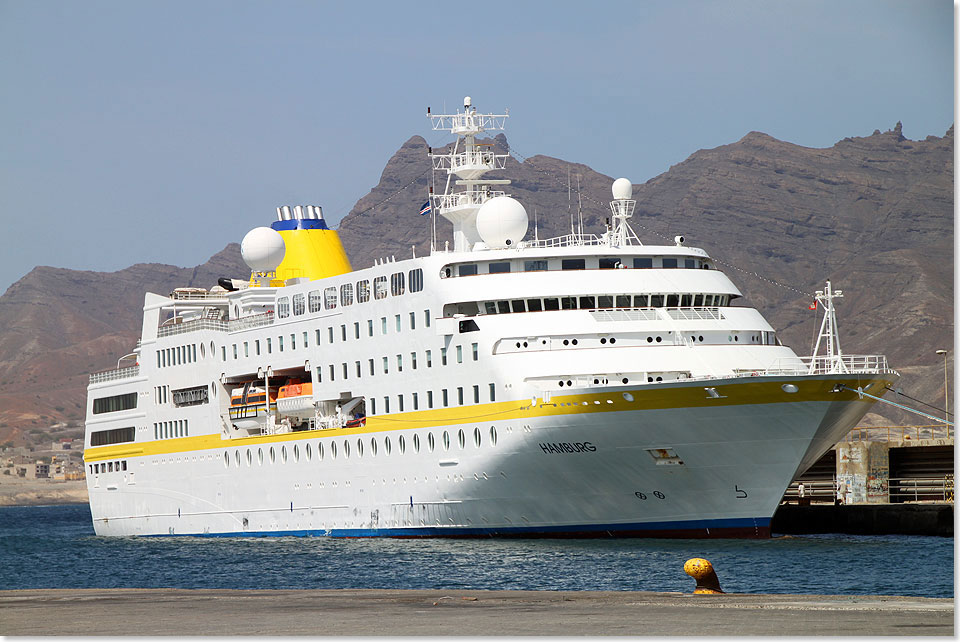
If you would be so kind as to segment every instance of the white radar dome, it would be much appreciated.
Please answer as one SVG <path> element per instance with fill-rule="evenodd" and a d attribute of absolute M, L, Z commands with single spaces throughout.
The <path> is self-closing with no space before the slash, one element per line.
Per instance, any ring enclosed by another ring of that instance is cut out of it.
<path fill-rule="evenodd" d="M 613 183 L 612 188 L 613 198 L 616 200 L 628 200 L 632 198 L 632 184 L 630 180 L 625 178 L 618 178 Z"/>
<path fill-rule="evenodd" d="M 520 202 L 510 197 L 504 196 L 499 196 L 489 200 L 483 204 L 477 214 L 476 223 L 477 231 L 485 245 L 490 248 L 501 248 L 515 247 L 524 237 L 528 228 L 528 215 Z"/>
<path fill-rule="evenodd" d="M 241 243 L 241 250 L 242 258 L 253 272 L 273 272 L 281 263 L 285 255 L 285 246 L 282 236 L 276 231 L 269 227 L 256 227 L 246 234 Z"/>

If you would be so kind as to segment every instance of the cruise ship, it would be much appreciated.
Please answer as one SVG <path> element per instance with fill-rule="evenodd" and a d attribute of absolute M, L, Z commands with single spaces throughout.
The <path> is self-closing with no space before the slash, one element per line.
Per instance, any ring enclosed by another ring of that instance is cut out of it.
<path fill-rule="evenodd" d="M 755 308 L 733 305 L 742 293 L 708 253 L 677 236 L 672 244 L 644 245 L 629 225 L 636 204 L 629 179 L 615 180 L 605 232 L 540 239 L 530 228 L 525 206 L 506 193 L 510 180 L 485 177 L 506 167 L 506 158 L 480 136 L 503 128 L 508 114 L 479 113 L 466 97 L 462 111 L 428 115 L 433 128 L 456 137 L 450 147 L 429 152 L 434 171 L 446 187 L 424 204 L 424 232 L 433 229 L 429 255 L 379 261 L 353 270 L 335 231 L 328 228 L 319 206 L 278 207 L 276 222 L 249 232 L 240 247 L 251 274 L 225 275 L 215 287 L 145 294 L 141 340 L 112 370 L 90 375 L 84 453 L 93 523 L 98 536 L 283 536 L 294 535 L 420 537 L 770 537 L 770 522 L 788 484 L 854 427 L 875 399 L 900 378 L 881 355 L 847 355 L 839 349 L 831 284 L 816 297 L 824 309 L 821 337 L 827 354 L 799 358 Z M 437 217 L 453 222 L 453 239 L 436 239 Z"/>

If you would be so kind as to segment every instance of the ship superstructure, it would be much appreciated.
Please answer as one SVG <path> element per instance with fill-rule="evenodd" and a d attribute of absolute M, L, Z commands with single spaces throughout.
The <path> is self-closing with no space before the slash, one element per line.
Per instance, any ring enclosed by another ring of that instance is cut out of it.
<path fill-rule="evenodd" d="M 131 365 L 90 377 L 85 456 L 93 522 L 100 535 L 215 535 L 316 534 L 342 536 L 768 536 L 771 518 L 787 485 L 856 424 L 873 402 L 848 388 L 879 392 L 899 378 L 882 356 L 850 356 L 829 348 L 827 357 L 797 357 L 756 309 L 730 305 L 742 294 L 708 254 L 677 237 L 672 245 L 642 245 L 628 223 L 635 205 L 629 180 L 614 181 L 610 221 L 603 235 L 575 233 L 556 239 L 527 239 L 527 211 L 504 191 L 510 181 L 485 178 L 486 172 L 505 168 L 505 157 L 476 139 L 490 128 L 501 128 L 508 114 L 478 114 L 467 98 L 462 113 L 430 116 L 434 126 L 458 136 L 451 153 L 430 155 L 445 181 L 444 194 L 430 195 L 430 210 L 454 223 L 453 250 L 435 239 L 429 256 L 380 262 L 352 271 L 335 232 L 326 228 L 319 206 L 280 208 L 272 227 L 252 230 L 241 246 L 251 272 L 249 280 L 222 279 L 218 288 L 145 295 L 143 333 Z M 835 317 L 821 334 L 834 346 Z"/>

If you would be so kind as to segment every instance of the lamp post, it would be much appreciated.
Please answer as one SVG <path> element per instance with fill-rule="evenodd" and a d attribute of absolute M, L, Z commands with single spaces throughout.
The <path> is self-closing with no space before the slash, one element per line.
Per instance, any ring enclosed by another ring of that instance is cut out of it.
<path fill-rule="evenodd" d="M 936 351 L 936 354 L 943 355 L 944 361 L 944 377 L 945 399 L 945 421 L 949 421 L 949 394 L 948 387 L 947 364 L 947 357 L 948 351 L 941 349 Z M 949 438 L 949 426 L 947 423 L 948 435 Z"/>

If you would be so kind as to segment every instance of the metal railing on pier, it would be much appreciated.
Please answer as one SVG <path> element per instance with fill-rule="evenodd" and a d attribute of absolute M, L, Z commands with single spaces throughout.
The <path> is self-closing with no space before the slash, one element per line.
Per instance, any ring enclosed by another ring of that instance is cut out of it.
<path fill-rule="evenodd" d="M 890 503 L 924 502 L 954 502 L 954 477 L 952 473 L 941 477 L 917 478 L 890 478 L 888 484 Z"/>

